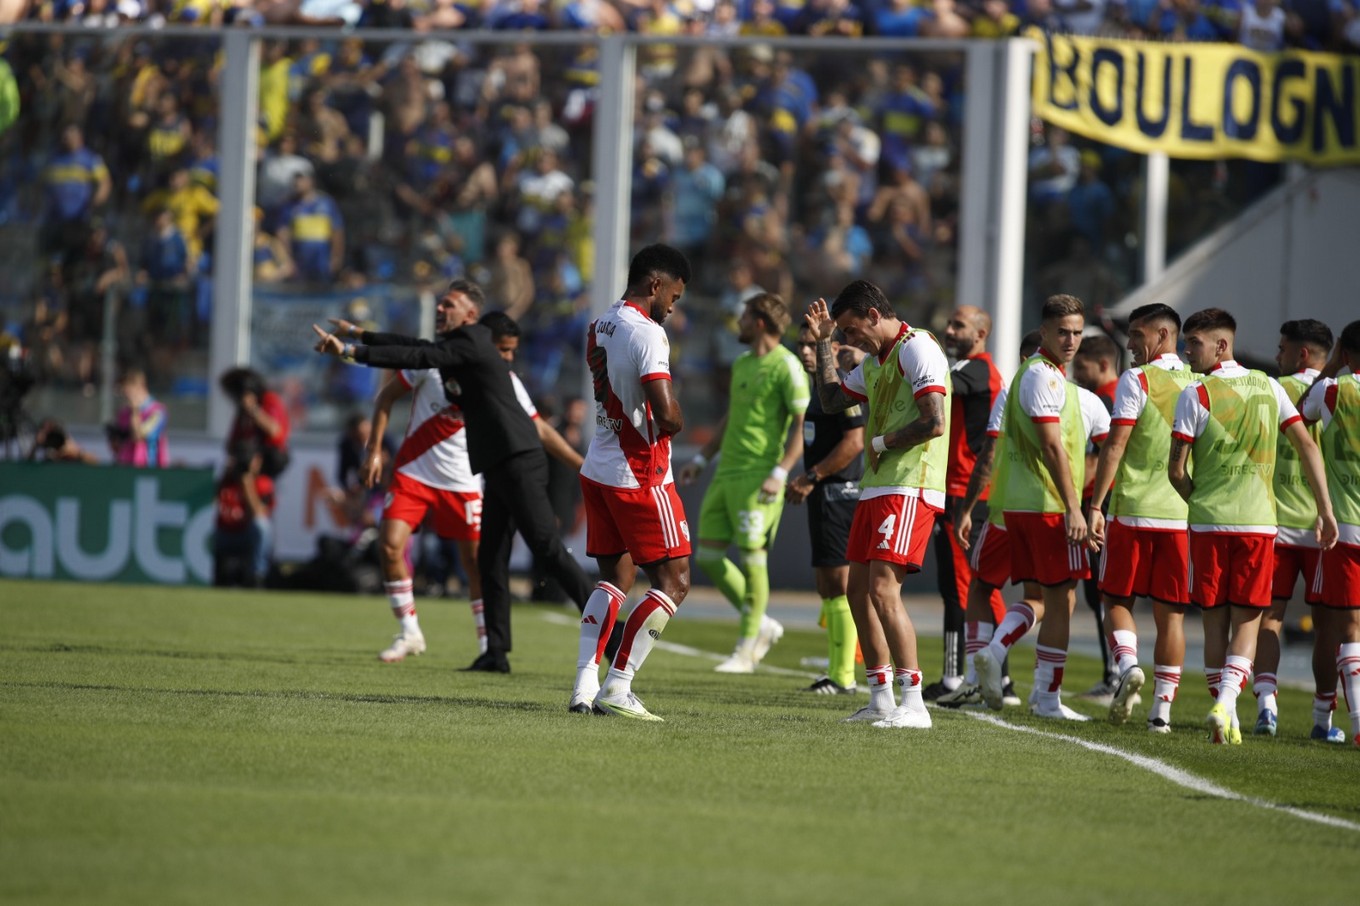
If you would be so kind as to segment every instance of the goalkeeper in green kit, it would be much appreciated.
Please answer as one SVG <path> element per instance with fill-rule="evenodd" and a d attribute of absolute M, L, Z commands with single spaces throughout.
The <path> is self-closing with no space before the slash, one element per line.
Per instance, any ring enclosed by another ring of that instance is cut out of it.
<path fill-rule="evenodd" d="M 750 348 L 733 363 L 728 411 L 713 437 L 679 473 L 680 484 L 692 483 L 716 456 L 717 470 L 704 496 L 699 515 L 697 564 L 741 614 L 740 635 L 733 654 L 715 668 L 722 673 L 750 673 L 783 634 L 783 626 L 766 615 L 769 598 L 768 554 L 781 516 L 789 473 L 803 453 L 804 414 L 810 397 L 808 378 L 797 356 L 780 342 L 792 319 L 781 297 L 766 292 L 749 299 L 738 322 L 739 340 Z M 738 549 L 740 566 L 726 556 L 731 545 Z"/>

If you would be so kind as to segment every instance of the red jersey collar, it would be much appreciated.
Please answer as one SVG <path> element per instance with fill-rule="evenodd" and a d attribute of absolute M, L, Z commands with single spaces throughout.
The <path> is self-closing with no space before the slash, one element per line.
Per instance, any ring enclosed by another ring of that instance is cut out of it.
<path fill-rule="evenodd" d="M 1228 359 L 1219 362 L 1212 367 L 1209 372 L 1211 374 L 1229 367 L 1240 367 L 1236 361 L 1232 359 Z"/>
<path fill-rule="evenodd" d="M 624 306 L 633 308 L 649 320 L 651 320 L 651 316 L 643 307 L 632 301 L 624 299 L 626 300 L 621 300 Z"/>
<path fill-rule="evenodd" d="M 900 330 L 891 343 L 887 344 L 883 351 L 877 356 L 879 365 L 883 365 L 902 336 L 911 330 L 910 325 L 903 321 Z"/>
<path fill-rule="evenodd" d="M 1059 370 L 1065 377 L 1065 366 L 1061 363 L 1047 350 L 1044 347 L 1040 346 L 1038 352 Z"/>

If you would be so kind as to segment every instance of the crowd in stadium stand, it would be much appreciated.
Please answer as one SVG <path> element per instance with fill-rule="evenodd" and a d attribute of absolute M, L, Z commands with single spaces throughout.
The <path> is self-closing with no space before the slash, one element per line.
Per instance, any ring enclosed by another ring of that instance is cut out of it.
<path fill-rule="evenodd" d="M 682 0 L 670 4 L 653 0 L 467 0 L 458 3 L 450 0 L 41 0 L 29 4 L 28 17 L 39 21 L 76 22 L 96 27 L 112 27 L 122 23 L 241 25 L 314 24 L 423 30 L 480 29 L 541 31 L 550 29 L 630 31 L 660 34 L 858 36 L 992 38 L 1016 34 L 1027 26 L 1083 34 L 1195 41 L 1238 41 L 1261 51 L 1291 46 L 1320 50 L 1360 49 L 1356 0 L 1023 0 Z"/>
<path fill-rule="evenodd" d="M 338 33 L 334 40 L 265 41 L 261 64 L 255 255 L 255 283 L 349 288 L 377 282 L 429 285 L 466 273 L 487 285 L 490 296 L 524 324 L 527 377 L 535 394 L 550 396 L 576 372 L 592 274 L 591 120 L 599 76 L 594 46 L 361 41 Z M 730 320 L 756 288 L 812 299 L 858 276 L 876 281 L 926 324 L 952 306 L 964 91 L 961 55 L 941 52 L 873 54 L 650 43 L 640 48 L 632 196 L 633 240 L 672 242 L 701 264 L 689 301 L 673 325 L 679 370 L 721 397 L 737 342 L 712 326 Z M 39 378 L 90 388 L 96 382 L 103 297 L 120 294 L 119 356 L 164 387 L 186 350 L 205 347 L 211 306 L 212 237 L 217 209 L 216 90 L 221 62 L 214 39 L 165 41 L 83 31 L 12 34 L 4 53 L 21 86 L 22 116 L 1 138 L 0 225 L 37 237 L 28 277 L 5 289 L 24 296 L 23 336 Z M 342 23 L 369 27 L 622 30 L 664 35 L 1004 36 L 1031 24 L 1078 32 L 1341 48 L 1355 16 L 1344 0 L 1252 3 L 1250 15 L 1233 0 L 1211 2 L 850 2 L 567 2 L 406 3 L 61 0 L 33 5 L 31 18 L 111 26 L 121 21 L 232 23 Z M 1036 123 L 1031 146 L 1028 264 L 1032 296 L 1058 285 L 1098 306 L 1135 281 L 1140 159 Z M 1172 176 L 1171 251 L 1184 247 L 1278 177 L 1275 168 L 1238 162 L 1178 165 Z M 1269 19 L 1274 39 L 1247 25 Z"/>

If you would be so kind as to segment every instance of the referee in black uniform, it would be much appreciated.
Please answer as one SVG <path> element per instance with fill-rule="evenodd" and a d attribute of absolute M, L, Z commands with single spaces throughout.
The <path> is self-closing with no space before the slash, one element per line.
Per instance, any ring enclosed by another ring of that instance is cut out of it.
<path fill-rule="evenodd" d="M 807 501 L 812 557 L 824 623 L 828 632 L 828 674 L 817 679 L 806 691 L 827 695 L 855 693 L 855 655 L 858 639 L 846 595 L 848 576 L 847 546 L 864 468 L 863 461 L 865 414 L 859 405 L 837 413 L 825 413 L 814 393 L 804 416 L 804 473 L 789 480 L 785 499 L 794 505 Z M 797 351 L 804 368 L 811 374 L 816 366 L 816 336 L 804 326 L 798 334 Z M 841 347 L 840 353 L 863 355 L 849 347 Z"/>
<path fill-rule="evenodd" d="M 436 304 L 450 313 L 445 323 L 465 324 L 432 340 L 360 330 L 346 321 L 334 321 L 334 335 L 315 326 L 318 352 L 352 358 L 361 364 L 390 369 L 438 368 L 448 396 L 456 396 L 465 418 L 470 466 L 484 477 L 484 494 L 480 543 L 477 560 L 482 580 L 488 649 L 467 669 L 508 674 L 511 639 L 509 561 L 516 528 L 537 560 L 555 577 L 573 600 L 584 602 L 591 592 L 591 582 L 561 542 L 547 489 L 548 461 L 537 430 L 517 399 L 508 370 L 486 326 L 468 322 L 482 306 L 485 295 L 473 281 L 456 278 Z"/>

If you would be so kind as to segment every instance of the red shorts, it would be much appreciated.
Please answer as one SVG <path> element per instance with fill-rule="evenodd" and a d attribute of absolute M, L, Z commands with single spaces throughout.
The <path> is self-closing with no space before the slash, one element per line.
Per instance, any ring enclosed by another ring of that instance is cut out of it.
<path fill-rule="evenodd" d="M 1292 597 L 1297 580 L 1301 575 L 1304 580 L 1305 601 L 1310 604 L 1319 603 L 1322 579 L 1319 571 L 1320 549 L 1275 543 L 1274 548 L 1274 564 L 1272 586 L 1272 599 L 1288 599 Z"/>
<path fill-rule="evenodd" d="M 1051 587 L 1087 578 L 1090 574 L 1085 545 L 1070 544 L 1066 537 L 1065 515 L 1060 513 L 1005 512 L 1005 517 L 1011 552 L 1011 579 L 1013 584 L 1030 581 Z"/>
<path fill-rule="evenodd" d="M 1270 536 L 1224 532 L 1198 532 L 1190 530 L 1191 569 L 1190 574 L 1191 602 L 1206 609 L 1228 604 L 1265 609 L 1271 604 L 1271 582 L 1273 575 L 1274 539 Z"/>
<path fill-rule="evenodd" d="M 1011 562 L 1010 544 L 1006 529 L 987 520 L 980 531 L 970 553 L 970 565 L 977 580 L 993 588 L 1002 588 L 1010 578 Z"/>
<path fill-rule="evenodd" d="M 428 515 L 432 518 L 432 530 L 440 537 L 461 541 L 479 541 L 482 509 L 482 494 L 478 492 L 462 492 L 437 489 L 399 472 L 394 474 L 385 502 L 383 518 L 401 521 L 417 529 Z"/>
<path fill-rule="evenodd" d="M 910 573 L 920 570 L 938 510 L 931 507 L 918 497 L 902 495 L 887 495 L 860 500 L 856 507 L 847 548 L 847 561 L 866 564 L 872 561 L 883 561 L 905 566 Z"/>
<path fill-rule="evenodd" d="M 1184 605 L 1189 601 L 1188 576 L 1188 536 L 1185 530 L 1150 529 L 1127 525 L 1112 519 L 1107 523 L 1107 541 L 1100 560 L 1099 588 L 1102 592 L 1116 598 L 1147 597 L 1167 604 Z"/>
<path fill-rule="evenodd" d="M 636 564 L 645 565 L 688 556 L 691 552 L 690 533 L 683 506 L 673 483 L 658 487 L 632 489 L 607 486 L 581 477 L 587 529 L 586 553 L 592 557 L 615 557 L 627 552 Z"/>
<path fill-rule="evenodd" d="M 1325 606 L 1341 609 L 1360 609 L 1360 546 L 1340 543 L 1321 554 L 1321 591 L 1319 599 Z"/>

